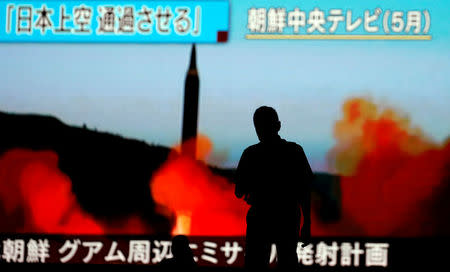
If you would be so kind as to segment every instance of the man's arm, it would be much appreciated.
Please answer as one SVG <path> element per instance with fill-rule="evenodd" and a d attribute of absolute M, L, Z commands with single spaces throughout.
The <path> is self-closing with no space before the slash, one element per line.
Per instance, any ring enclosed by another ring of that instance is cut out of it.
<path fill-rule="evenodd" d="M 301 147 L 300 158 L 303 172 L 302 179 L 302 194 L 300 200 L 301 207 L 303 216 L 303 224 L 301 234 L 301 238 L 307 242 L 310 238 L 311 213 L 311 185 L 314 178 L 314 175 L 312 171 L 306 156 L 303 149 Z"/>
<path fill-rule="evenodd" d="M 246 150 L 245 150 L 242 155 L 238 164 L 238 165 L 235 176 L 235 184 L 236 182 L 235 190 L 235 194 L 237 198 L 241 198 L 244 197 L 244 200 L 247 200 L 248 191 L 246 187 L 248 167 L 247 157 L 248 157 Z"/>

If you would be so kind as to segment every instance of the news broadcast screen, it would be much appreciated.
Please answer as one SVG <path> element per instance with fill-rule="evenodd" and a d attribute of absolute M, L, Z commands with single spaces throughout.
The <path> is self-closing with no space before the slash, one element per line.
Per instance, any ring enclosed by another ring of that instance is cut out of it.
<path fill-rule="evenodd" d="M 360 0 L 280 1 L 248 0 L 85 0 L 0 0 L 0 267 L 11 270 L 55 264 L 60 270 L 75 265 L 80 269 L 94 263 L 101 269 L 123 267 L 152 271 L 175 259 L 172 243 L 174 237 L 186 237 L 195 267 L 211 272 L 220 269 L 243 270 L 246 263 L 247 222 L 252 204 L 237 194 L 237 172 L 244 150 L 260 142 L 253 118 L 258 107 L 267 106 L 277 110 L 279 138 L 301 146 L 313 174 L 310 185 L 310 216 L 306 216 L 302 205 L 302 226 L 310 218 L 310 239 L 300 234 L 295 249 L 297 264 L 304 271 L 400 271 L 406 266 L 442 264 L 450 234 L 450 31 L 448 20 L 450 2 L 439 0 L 364 1 Z M 274 241 L 267 252 L 267 263 L 271 268 L 278 264 L 278 246 Z M 271 217 L 264 215 L 268 225 L 284 225 Z M 283 181 L 274 178 L 272 187 L 283 186 Z M 255 171 L 270 171 L 271 165 L 266 165 Z"/>

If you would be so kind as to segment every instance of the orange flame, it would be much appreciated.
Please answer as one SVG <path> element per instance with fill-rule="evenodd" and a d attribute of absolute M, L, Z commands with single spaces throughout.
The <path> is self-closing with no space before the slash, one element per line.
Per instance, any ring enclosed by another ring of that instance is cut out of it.
<path fill-rule="evenodd" d="M 176 215 L 176 221 L 174 229 L 173 227 L 172 235 L 186 235 L 190 234 L 191 230 L 191 214 L 190 212 L 182 213 L 178 212 Z"/>
<path fill-rule="evenodd" d="M 67 176 L 61 173 L 57 167 L 58 157 L 54 152 L 47 151 L 37 152 L 18 149 L 7 151 L 0 159 L 0 195 L 5 209 L 3 218 L 7 218 L 10 224 L 6 226 L 0 223 L 0 228 L 7 231 L 55 233 L 100 234 L 104 233 L 104 229 L 90 216 L 82 211 L 71 191 L 71 183 Z"/>
<path fill-rule="evenodd" d="M 209 155 L 212 149 L 212 144 L 210 140 L 204 136 L 197 137 L 197 155 L 199 160 L 195 160 L 188 156 L 172 154 L 169 159 L 155 175 L 150 184 L 152 194 L 156 202 L 169 210 L 172 215 L 176 217 L 176 225 L 172 232 L 173 234 L 178 233 L 193 235 L 242 235 L 245 231 L 245 216 L 247 208 L 243 203 L 234 197 L 234 186 L 221 177 L 214 175 L 202 161 Z M 191 144 L 189 141 L 184 144 Z"/>
<path fill-rule="evenodd" d="M 343 234 L 353 235 L 386 236 L 392 235 L 399 236 L 434 235 L 446 222 L 441 221 L 441 216 L 436 216 L 436 201 L 442 201 L 437 196 L 436 192 L 448 190 L 448 183 L 449 173 L 447 168 L 450 163 L 450 140 L 443 144 L 438 144 L 427 138 L 420 129 L 412 126 L 408 118 L 399 114 L 397 110 L 388 107 L 382 108 L 368 99 L 360 98 L 353 98 L 345 102 L 343 109 L 344 115 L 342 120 L 336 122 L 334 133 L 337 142 L 334 148 L 329 153 L 330 166 L 336 171 L 344 176 L 342 180 L 342 203 L 344 216 L 348 221 L 345 225 L 352 233 L 342 229 Z M 448 234 L 450 230 L 444 230 Z M 360 230 L 355 232 L 355 228 Z"/>
<path fill-rule="evenodd" d="M 145 224 L 141 218 L 136 216 L 131 216 L 120 222 L 101 222 L 82 210 L 75 196 L 72 192 L 72 183 L 68 176 L 61 172 L 58 167 L 58 155 L 51 151 L 35 151 L 20 149 L 12 149 L 0 156 L 0 220 L 0 232 L 43 233 L 66 234 L 119 234 L 123 233 L 142 234 L 151 232 L 151 228 Z"/>

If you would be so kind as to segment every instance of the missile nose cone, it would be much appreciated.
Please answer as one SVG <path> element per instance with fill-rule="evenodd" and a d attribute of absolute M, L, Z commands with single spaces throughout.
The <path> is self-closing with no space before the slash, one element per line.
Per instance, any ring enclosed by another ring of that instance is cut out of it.
<path fill-rule="evenodd" d="M 191 54 L 190 61 L 189 70 L 197 70 L 196 59 L 196 47 L 194 43 L 191 50 Z"/>

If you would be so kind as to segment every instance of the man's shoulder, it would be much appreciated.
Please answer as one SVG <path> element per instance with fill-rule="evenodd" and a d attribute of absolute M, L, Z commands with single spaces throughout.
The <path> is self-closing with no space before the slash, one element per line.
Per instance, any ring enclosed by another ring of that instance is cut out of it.
<path fill-rule="evenodd" d="M 303 149 L 301 145 L 295 142 L 284 140 L 286 139 L 281 139 L 281 143 L 287 148 L 290 149 L 294 149 L 298 151 L 303 151 Z M 254 144 L 247 147 L 243 152 L 244 153 L 250 154 L 258 152 L 258 150 L 264 149 L 262 143 L 256 143 L 258 144 Z"/>
<path fill-rule="evenodd" d="M 243 153 L 246 154 L 251 154 L 257 152 L 257 151 L 260 147 L 260 143 L 256 143 L 258 144 L 254 144 L 249 146 L 245 149 L 244 149 Z"/>
<path fill-rule="evenodd" d="M 301 145 L 295 142 L 284 140 L 282 141 L 284 141 L 287 148 L 294 150 L 303 152 L 303 149 Z"/>

